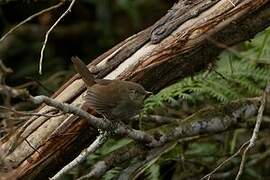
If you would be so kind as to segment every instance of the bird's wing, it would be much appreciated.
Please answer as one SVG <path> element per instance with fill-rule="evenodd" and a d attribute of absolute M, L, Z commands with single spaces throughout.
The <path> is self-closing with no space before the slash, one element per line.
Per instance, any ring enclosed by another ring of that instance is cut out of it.
<path fill-rule="evenodd" d="M 113 82 L 113 80 L 105 79 L 95 79 L 95 82 L 100 85 L 107 85 Z"/>
<path fill-rule="evenodd" d="M 84 97 L 85 102 L 91 106 L 93 108 L 99 113 L 104 115 L 109 118 L 112 117 L 112 113 L 114 108 L 119 104 L 119 102 L 121 99 L 117 93 L 118 92 L 114 92 L 109 88 L 104 88 L 101 86 L 94 85 L 93 88 L 89 88 L 87 91 L 85 96 Z"/>
<path fill-rule="evenodd" d="M 111 115 L 112 109 L 114 106 L 115 105 L 110 102 L 108 103 L 105 99 L 104 101 L 104 97 L 98 94 L 92 92 L 88 90 L 84 98 L 87 104 L 94 109 L 100 114 L 105 115 L 103 116 L 110 117 Z"/>

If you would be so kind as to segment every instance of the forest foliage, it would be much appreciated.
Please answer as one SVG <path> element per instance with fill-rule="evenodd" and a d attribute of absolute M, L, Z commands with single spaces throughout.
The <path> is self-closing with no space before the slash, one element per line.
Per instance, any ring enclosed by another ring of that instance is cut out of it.
<path fill-rule="evenodd" d="M 147 99 L 145 105 L 145 114 L 160 114 L 173 117 L 182 118 L 199 110 L 206 106 L 212 106 L 216 104 L 225 104 L 238 99 L 260 96 L 270 79 L 270 29 L 268 28 L 253 39 L 238 45 L 223 52 L 218 58 L 216 64 L 209 67 L 208 71 L 200 73 L 192 77 L 185 78 L 174 84 L 162 90 L 155 95 Z M 239 129 L 210 137 L 201 138 L 187 143 L 176 143 L 171 145 L 165 153 L 149 162 L 145 162 L 144 166 L 137 173 L 143 175 L 139 176 L 150 180 L 167 179 L 196 179 L 212 169 L 213 170 L 217 165 L 236 152 L 243 142 L 249 138 L 251 130 Z M 268 129 L 260 133 L 261 139 L 254 151 L 248 158 L 247 167 L 244 172 L 243 179 L 263 179 L 270 175 L 266 172 L 269 165 L 269 146 L 266 141 Z M 230 179 L 236 174 L 241 160 L 240 156 L 235 158 L 226 166 L 222 168 L 213 178 Z M 122 147 L 129 141 L 125 140 L 120 141 L 116 139 L 102 147 L 108 151 L 115 150 L 116 146 Z M 105 175 L 102 179 L 115 179 L 122 168 L 115 168 Z M 106 155 L 102 149 L 99 155 Z M 147 118 L 142 120 L 147 122 Z M 109 145 L 114 143 L 114 147 Z"/>

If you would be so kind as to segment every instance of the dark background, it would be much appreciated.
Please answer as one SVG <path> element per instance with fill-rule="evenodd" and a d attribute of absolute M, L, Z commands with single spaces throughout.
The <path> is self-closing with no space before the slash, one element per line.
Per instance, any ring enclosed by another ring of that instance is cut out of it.
<path fill-rule="evenodd" d="M 50 34 L 44 54 L 43 67 L 43 75 L 38 75 L 38 67 L 41 47 L 45 37 L 46 32 L 57 19 L 69 6 L 69 2 L 57 9 L 51 11 L 33 19 L 19 28 L 0 44 L 0 57 L 4 62 L 6 66 L 12 68 L 14 73 L 7 77 L 7 84 L 11 86 L 26 86 L 33 95 L 38 94 L 50 95 L 54 91 L 74 73 L 73 69 L 70 62 L 70 57 L 76 55 L 83 59 L 87 64 L 89 62 L 119 42 L 152 24 L 163 15 L 166 13 L 169 8 L 173 5 L 174 1 L 156 0 L 79 0 L 75 2 L 70 14 L 65 17 Z M 29 16 L 39 11 L 58 3 L 54 1 L 14 1 L 0 6 L 0 34 L 2 35 L 15 25 Z"/>

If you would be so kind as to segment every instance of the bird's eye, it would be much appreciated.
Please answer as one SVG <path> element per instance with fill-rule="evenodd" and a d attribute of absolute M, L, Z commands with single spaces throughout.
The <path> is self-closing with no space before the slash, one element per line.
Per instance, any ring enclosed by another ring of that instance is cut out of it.
<path fill-rule="evenodd" d="M 129 97 L 133 100 L 134 98 L 135 100 L 137 95 L 136 90 L 133 90 L 133 89 L 129 91 Z"/>
<path fill-rule="evenodd" d="M 133 94 L 136 94 L 137 93 L 136 90 L 132 89 L 130 92 Z"/>

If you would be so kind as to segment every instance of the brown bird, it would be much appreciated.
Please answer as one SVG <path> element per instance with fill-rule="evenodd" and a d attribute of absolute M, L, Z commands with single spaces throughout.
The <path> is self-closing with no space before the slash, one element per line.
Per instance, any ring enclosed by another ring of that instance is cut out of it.
<path fill-rule="evenodd" d="M 147 91 L 139 84 L 134 82 L 119 80 L 93 79 L 95 78 L 88 69 L 86 65 L 77 57 L 72 57 L 71 59 L 74 65 L 76 70 L 81 76 L 83 80 L 86 84 L 88 89 L 84 97 L 85 103 L 94 109 L 98 113 L 102 115 L 106 118 L 110 120 L 119 120 L 123 122 L 128 123 L 130 118 L 138 114 L 143 106 L 143 103 L 146 97 L 153 93 Z"/>

